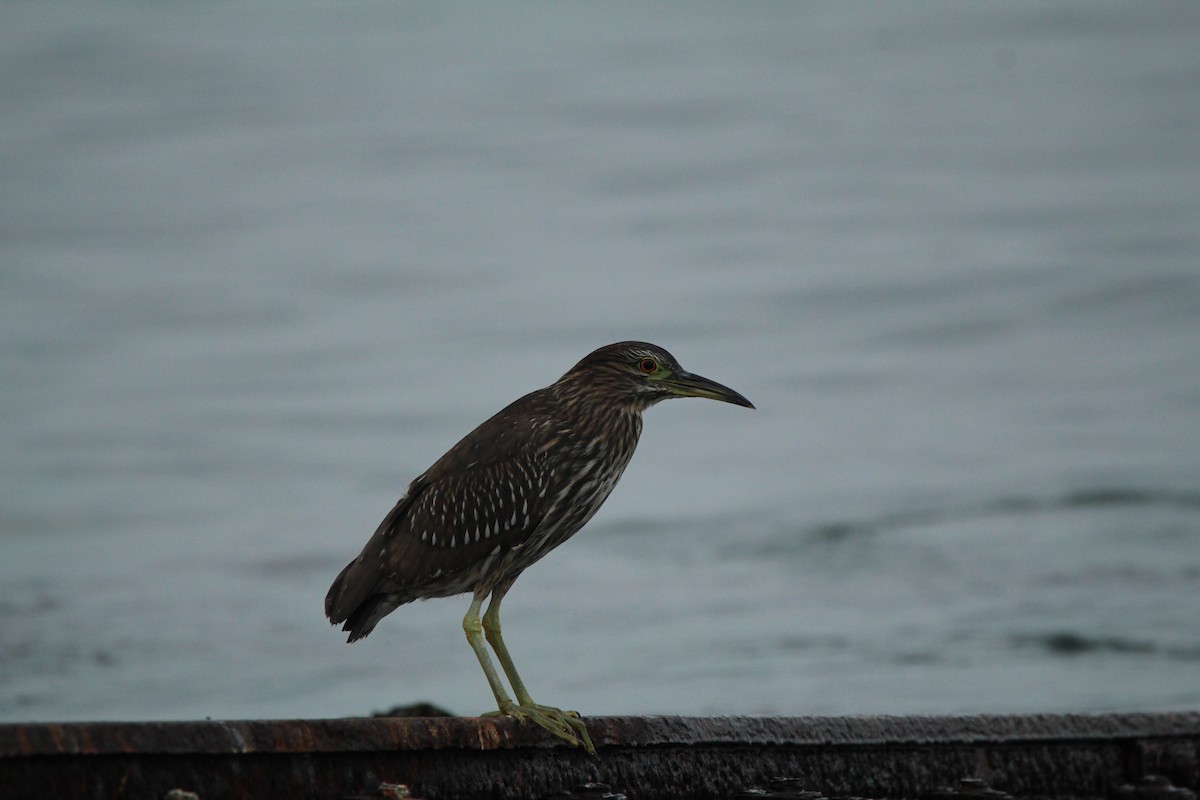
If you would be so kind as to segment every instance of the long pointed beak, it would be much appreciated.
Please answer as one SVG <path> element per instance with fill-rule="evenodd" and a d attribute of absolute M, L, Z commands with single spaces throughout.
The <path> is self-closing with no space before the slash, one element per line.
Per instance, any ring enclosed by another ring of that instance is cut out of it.
<path fill-rule="evenodd" d="M 662 380 L 674 395 L 685 397 L 701 397 L 726 402 L 753 409 L 756 407 L 741 394 L 726 386 L 698 375 L 680 370 Z"/>

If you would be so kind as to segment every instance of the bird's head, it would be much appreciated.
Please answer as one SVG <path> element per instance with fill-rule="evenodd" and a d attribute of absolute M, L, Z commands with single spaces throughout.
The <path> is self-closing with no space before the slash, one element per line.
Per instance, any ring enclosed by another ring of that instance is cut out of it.
<path fill-rule="evenodd" d="M 561 385 L 570 385 L 577 395 L 595 402 L 608 402 L 617 405 L 631 405 L 639 411 L 661 400 L 677 397 L 701 397 L 730 403 L 753 409 L 753 404 L 739 393 L 719 383 L 684 370 L 670 353 L 658 346 L 644 342 L 626 341 L 601 347 L 584 358 L 559 380 Z"/>

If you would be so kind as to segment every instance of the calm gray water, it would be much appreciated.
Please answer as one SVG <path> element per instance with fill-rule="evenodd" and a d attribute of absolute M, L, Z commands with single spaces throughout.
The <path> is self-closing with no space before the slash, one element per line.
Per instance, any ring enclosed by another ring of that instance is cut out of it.
<path fill-rule="evenodd" d="M 468 598 L 405 606 L 354 647 L 322 619 L 324 592 L 411 479 L 471 427 L 519 395 L 550 382 L 595 346 L 632 337 L 664 344 L 689 368 L 742 390 L 759 410 L 691 400 L 653 408 L 634 465 L 586 531 L 526 573 L 505 602 L 508 640 L 537 699 L 594 714 L 933 713 L 1182 709 L 1200 706 L 1200 11 L 1197 3 L 617 4 L 98 4 L 6 3 L 0 57 L 0 720 L 346 716 L 425 699 L 467 714 L 489 709 L 492 698 L 458 627 Z"/>

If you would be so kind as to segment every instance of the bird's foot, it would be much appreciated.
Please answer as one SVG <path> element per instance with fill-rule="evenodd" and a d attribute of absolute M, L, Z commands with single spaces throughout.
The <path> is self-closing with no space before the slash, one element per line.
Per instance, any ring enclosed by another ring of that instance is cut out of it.
<path fill-rule="evenodd" d="M 499 711 L 487 713 L 483 716 L 509 716 L 515 718 L 522 724 L 531 721 L 553 735 L 573 745 L 581 746 L 591 755 L 595 755 L 596 751 L 588 731 L 579 714 L 575 711 L 561 709 L 531 702 L 521 703 L 510 702 L 502 705 Z"/>

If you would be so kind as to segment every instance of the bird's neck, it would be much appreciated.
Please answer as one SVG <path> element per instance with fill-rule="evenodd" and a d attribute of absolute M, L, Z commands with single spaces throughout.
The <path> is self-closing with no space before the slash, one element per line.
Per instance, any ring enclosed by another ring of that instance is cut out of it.
<path fill-rule="evenodd" d="M 571 381 L 561 380 L 550 388 L 555 398 L 559 411 L 560 424 L 569 429 L 573 438 L 579 441 L 605 442 L 618 451 L 631 456 L 642 431 L 642 412 L 646 406 L 631 399 L 624 402 L 596 399 L 594 390 L 578 385 Z"/>

